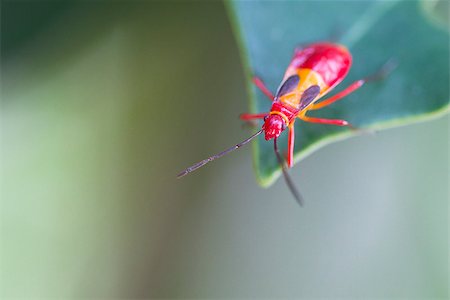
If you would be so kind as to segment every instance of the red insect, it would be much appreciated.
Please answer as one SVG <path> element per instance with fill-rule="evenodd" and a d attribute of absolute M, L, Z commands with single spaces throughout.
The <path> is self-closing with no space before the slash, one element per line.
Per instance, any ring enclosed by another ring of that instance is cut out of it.
<path fill-rule="evenodd" d="M 232 147 L 195 164 L 179 173 L 177 177 L 180 178 L 210 162 L 227 154 L 232 151 L 241 147 L 263 132 L 266 140 L 274 139 L 274 150 L 283 172 L 287 184 L 297 201 L 302 205 L 302 198 L 294 186 L 288 174 L 281 155 L 278 150 L 277 139 L 285 129 L 289 129 L 288 142 L 287 165 L 290 169 L 293 165 L 294 141 L 295 136 L 294 129 L 294 124 L 297 118 L 307 122 L 340 126 L 347 126 L 353 128 L 347 121 L 338 119 L 325 119 L 306 116 L 307 111 L 321 109 L 341 99 L 356 90 L 369 80 L 378 79 L 385 76 L 392 66 L 387 64 L 379 71 L 373 75 L 357 81 L 342 91 L 331 97 L 322 101 L 318 102 L 319 99 L 329 92 L 344 79 L 348 72 L 352 63 L 352 56 L 344 46 L 327 42 L 321 42 L 297 48 L 291 61 L 284 75 L 282 82 L 274 96 L 258 77 L 253 78 L 254 83 L 272 102 L 271 112 L 254 114 L 242 114 L 240 118 L 247 121 L 258 119 L 264 119 L 264 123 L 259 131 L 240 143 Z"/>

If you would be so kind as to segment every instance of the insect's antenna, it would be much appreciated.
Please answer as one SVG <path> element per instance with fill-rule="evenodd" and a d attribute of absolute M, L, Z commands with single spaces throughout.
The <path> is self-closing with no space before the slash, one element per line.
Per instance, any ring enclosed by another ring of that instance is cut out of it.
<path fill-rule="evenodd" d="M 201 161 L 189 167 L 181 172 L 177 175 L 177 178 L 180 178 L 192 172 L 208 163 L 225 155 L 237 149 L 246 144 L 263 132 L 263 128 L 245 140 L 221 152 Z"/>
<path fill-rule="evenodd" d="M 276 154 L 278 161 L 282 168 L 282 172 L 284 176 L 286 183 L 288 186 L 291 192 L 297 201 L 300 205 L 301 206 L 303 206 L 304 201 L 300 193 L 299 193 L 292 180 L 288 173 L 283 159 L 279 152 L 277 145 L 277 138 L 275 138 L 274 141 L 274 150 Z"/>

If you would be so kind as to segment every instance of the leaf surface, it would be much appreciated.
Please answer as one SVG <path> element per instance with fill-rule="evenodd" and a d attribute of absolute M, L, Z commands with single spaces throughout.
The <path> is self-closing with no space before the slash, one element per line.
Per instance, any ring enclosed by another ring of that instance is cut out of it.
<path fill-rule="evenodd" d="M 335 94 L 355 81 L 374 73 L 392 57 L 398 62 L 398 67 L 384 80 L 369 83 L 342 100 L 320 110 L 308 112 L 309 116 L 347 120 L 356 127 L 378 130 L 430 119 L 448 112 L 449 104 L 449 48 L 448 19 L 443 18 L 442 10 L 448 9 L 449 1 L 262 1 L 230 1 L 227 5 L 238 41 L 249 87 L 251 113 L 269 111 L 271 104 L 263 93 L 250 82 L 253 75 L 258 75 L 272 92 L 276 91 L 297 45 L 321 41 L 334 41 L 348 47 L 353 57 L 353 65 L 346 79 L 327 96 Z M 331 142 L 352 136 L 356 134 L 348 129 L 327 125 L 305 123 L 299 120 L 296 123 L 295 161 L 297 162 L 315 150 Z M 269 186 L 280 174 L 280 167 L 274 154 L 272 143 L 260 138 L 254 144 L 254 160 L 257 179 L 262 186 Z M 287 132 L 283 132 L 279 139 L 282 152 L 287 149 Z"/>

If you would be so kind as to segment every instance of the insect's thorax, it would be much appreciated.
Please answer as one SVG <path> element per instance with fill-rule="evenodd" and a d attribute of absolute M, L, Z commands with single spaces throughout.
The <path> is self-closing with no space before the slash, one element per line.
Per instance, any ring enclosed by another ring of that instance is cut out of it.
<path fill-rule="evenodd" d="M 281 133 L 283 131 L 294 121 L 298 113 L 298 109 L 294 108 L 279 101 L 274 101 L 271 108 L 269 115 L 265 118 L 263 127 L 262 128 L 265 133 L 265 139 L 269 140 L 273 138 L 277 138 Z"/>
<path fill-rule="evenodd" d="M 272 105 L 270 113 L 270 115 L 280 115 L 283 119 L 287 126 L 297 115 L 298 111 L 299 110 L 289 105 L 283 104 L 285 103 L 275 101 Z"/>
<path fill-rule="evenodd" d="M 289 93 L 279 97 L 277 100 L 283 104 L 297 110 L 299 109 L 300 101 L 302 95 L 305 90 L 312 86 L 317 85 L 320 87 L 320 92 L 317 99 L 327 92 L 328 87 L 322 78 L 320 74 L 310 69 L 304 68 L 297 69 L 295 68 L 288 68 L 284 76 L 283 81 L 287 78 L 293 75 L 298 75 L 300 79 L 298 85 L 296 89 Z"/>

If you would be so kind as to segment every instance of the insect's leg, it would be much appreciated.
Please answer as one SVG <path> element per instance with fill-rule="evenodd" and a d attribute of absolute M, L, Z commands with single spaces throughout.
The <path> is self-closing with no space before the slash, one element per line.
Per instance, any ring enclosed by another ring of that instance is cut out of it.
<path fill-rule="evenodd" d="M 275 97 L 274 96 L 259 77 L 255 76 L 252 79 L 254 84 L 272 101 L 273 101 Z"/>
<path fill-rule="evenodd" d="M 315 110 L 320 109 L 329 105 L 343 98 L 349 94 L 360 88 L 365 82 L 364 78 L 353 83 L 348 87 L 342 91 L 335 95 L 318 103 L 312 104 L 308 110 Z"/>
<path fill-rule="evenodd" d="M 335 119 L 328 119 L 309 117 L 305 115 L 306 116 L 299 116 L 299 118 L 306 122 L 323 124 L 339 126 L 346 126 L 350 128 L 354 133 L 365 134 L 373 134 L 376 132 L 370 129 L 363 129 L 356 127 L 355 127 L 345 120 Z"/>
<path fill-rule="evenodd" d="M 339 100 L 353 92 L 362 86 L 364 83 L 372 81 L 380 80 L 387 76 L 396 66 L 398 64 L 394 60 L 390 60 L 384 64 L 382 68 L 372 75 L 365 78 L 359 80 L 353 83 L 348 87 L 342 91 L 335 95 L 318 103 L 313 104 L 308 110 L 315 110 L 320 109 L 329 105 Z"/>
<path fill-rule="evenodd" d="M 266 115 L 267 117 L 268 113 L 252 114 L 244 113 L 239 116 L 241 120 L 247 121 L 244 124 L 250 127 L 257 127 L 258 125 L 258 123 L 254 120 L 259 119 L 263 119 Z"/>
<path fill-rule="evenodd" d="M 291 122 L 291 123 L 289 126 L 288 144 L 287 163 L 288 167 L 291 168 L 292 168 L 293 164 L 294 144 L 295 138 L 294 122 Z"/>
<path fill-rule="evenodd" d="M 257 119 L 262 119 L 270 113 L 266 113 L 252 114 L 244 113 L 239 116 L 241 120 L 247 121 Z"/>
<path fill-rule="evenodd" d="M 311 117 L 305 115 L 303 116 L 299 116 L 299 118 L 306 122 L 315 123 L 332 125 L 339 126 L 347 126 L 351 128 L 355 129 L 348 121 L 337 119 L 327 119 Z"/>

